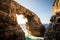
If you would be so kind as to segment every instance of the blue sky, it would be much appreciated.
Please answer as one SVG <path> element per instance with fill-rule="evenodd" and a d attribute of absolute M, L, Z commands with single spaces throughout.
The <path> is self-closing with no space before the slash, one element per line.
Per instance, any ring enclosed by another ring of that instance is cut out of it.
<path fill-rule="evenodd" d="M 50 18 L 52 14 L 51 8 L 52 6 L 53 0 L 14 0 L 16 1 L 23 6 L 32 11 L 36 14 L 37 14 L 40 19 L 42 23 L 49 23 Z"/>

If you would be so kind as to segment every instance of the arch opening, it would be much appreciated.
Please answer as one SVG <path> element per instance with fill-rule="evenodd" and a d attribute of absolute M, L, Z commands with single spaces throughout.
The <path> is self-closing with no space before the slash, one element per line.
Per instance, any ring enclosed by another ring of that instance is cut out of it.
<path fill-rule="evenodd" d="M 25 33 L 25 35 L 26 37 L 28 33 L 26 28 L 26 24 L 28 21 L 28 19 L 22 14 L 18 15 L 17 13 L 16 15 L 18 24 L 19 24 L 22 29 Z"/>

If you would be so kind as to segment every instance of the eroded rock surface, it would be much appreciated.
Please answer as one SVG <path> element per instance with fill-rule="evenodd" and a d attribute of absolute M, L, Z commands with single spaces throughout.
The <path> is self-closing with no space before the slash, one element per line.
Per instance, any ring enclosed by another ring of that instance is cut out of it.
<path fill-rule="evenodd" d="M 52 22 L 50 23 L 48 28 L 45 33 L 44 38 L 44 40 L 60 40 L 60 12 L 56 13 L 56 15 L 52 16 L 50 21 Z"/>
<path fill-rule="evenodd" d="M 53 14 L 50 20 L 51 24 L 50 22 L 49 26 L 46 31 L 44 36 L 44 40 L 60 40 L 60 0 L 54 0 L 52 7 L 52 14 Z"/>
<path fill-rule="evenodd" d="M 0 40 L 25 40 L 25 35 L 23 31 L 18 24 L 16 18 L 16 8 L 11 6 L 15 6 L 13 5 L 12 4 L 12 0 L 0 0 Z M 12 9 L 13 9 L 13 10 L 12 11 Z"/>
<path fill-rule="evenodd" d="M 57 11 L 58 13 L 60 10 L 60 0 L 52 0 L 54 1 L 52 7 L 52 14 L 55 15 Z"/>

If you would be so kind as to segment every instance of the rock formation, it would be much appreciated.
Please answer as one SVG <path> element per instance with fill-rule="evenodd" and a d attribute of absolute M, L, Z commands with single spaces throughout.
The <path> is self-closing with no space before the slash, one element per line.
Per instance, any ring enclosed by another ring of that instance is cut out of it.
<path fill-rule="evenodd" d="M 43 37 L 45 32 L 45 28 L 42 24 L 40 20 L 37 15 L 24 7 L 20 5 L 14 1 L 13 3 L 14 3 L 17 9 L 16 8 L 17 12 L 18 15 L 22 14 L 28 19 L 28 23 L 27 21 L 26 25 L 28 32 L 29 33 L 34 36 L 41 37 Z"/>
<path fill-rule="evenodd" d="M 60 0 L 54 0 L 52 7 L 52 14 L 55 15 L 57 11 L 58 13 L 60 10 Z"/>
<path fill-rule="evenodd" d="M 16 8 L 12 6 L 15 6 L 11 4 L 13 4 L 12 1 L 13 0 L 0 0 L 0 40 L 25 40 L 25 35 L 23 31 L 18 24 L 16 18 Z"/>
<path fill-rule="evenodd" d="M 2 39 L 6 38 L 6 40 L 8 40 L 9 37 L 9 40 L 13 40 L 13 38 L 19 39 L 18 40 L 24 40 L 24 32 L 21 30 L 21 28 L 18 26 L 17 20 L 16 20 L 16 14 L 20 15 L 20 14 L 23 14 L 28 19 L 28 22 L 26 23 L 27 28 L 28 31 L 31 35 L 34 35 L 34 36 L 39 36 L 39 37 L 44 35 L 44 32 L 45 32 L 45 27 L 42 24 L 40 20 L 37 15 L 19 4 L 18 3 L 12 0 L 0 0 L 0 22 L 1 22 L 1 25 L 0 26 L 4 26 L 0 28 L 0 30 L 3 30 L 3 33 L 0 31 L 1 34 L 0 39 L 2 37 Z M 11 30 L 12 32 L 8 31 Z M 4 33 L 4 36 L 3 36 L 3 33 Z M 10 39 L 10 36 L 11 36 L 11 39 Z M 5 30 L 7 30 L 6 32 Z M 20 36 L 18 36 L 19 34 Z M 2 28 L 4 28 L 2 29 Z M 6 34 L 6 33 L 8 33 Z M 16 35 L 14 36 L 14 35 Z M 12 37 L 14 37 L 12 38 Z M 17 29 L 17 30 L 16 30 Z M 13 32 L 14 31 L 14 32 Z M 15 36 L 16 36 L 16 37 Z"/>
<path fill-rule="evenodd" d="M 44 38 L 44 40 L 60 40 L 60 12 L 56 13 L 56 15 L 52 16 L 50 21 L 52 22 L 50 23 L 48 28 L 45 33 Z"/>
<path fill-rule="evenodd" d="M 60 40 L 60 0 L 54 0 L 52 7 L 52 14 L 53 14 L 50 20 L 51 24 L 50 22 L 49 26 L 46 31 L 44 35 L 44 40 Z"/>

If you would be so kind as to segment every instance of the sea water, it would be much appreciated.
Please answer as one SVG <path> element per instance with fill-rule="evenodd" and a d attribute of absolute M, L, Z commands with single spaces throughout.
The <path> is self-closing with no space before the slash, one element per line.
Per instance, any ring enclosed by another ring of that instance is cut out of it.
<path fill-rule="evenodd" d="M 29 37 L 26 37 L 26 40 L 44 40 L 44 38 L 42 37 L 31 37 L 33 38 Z"/>

